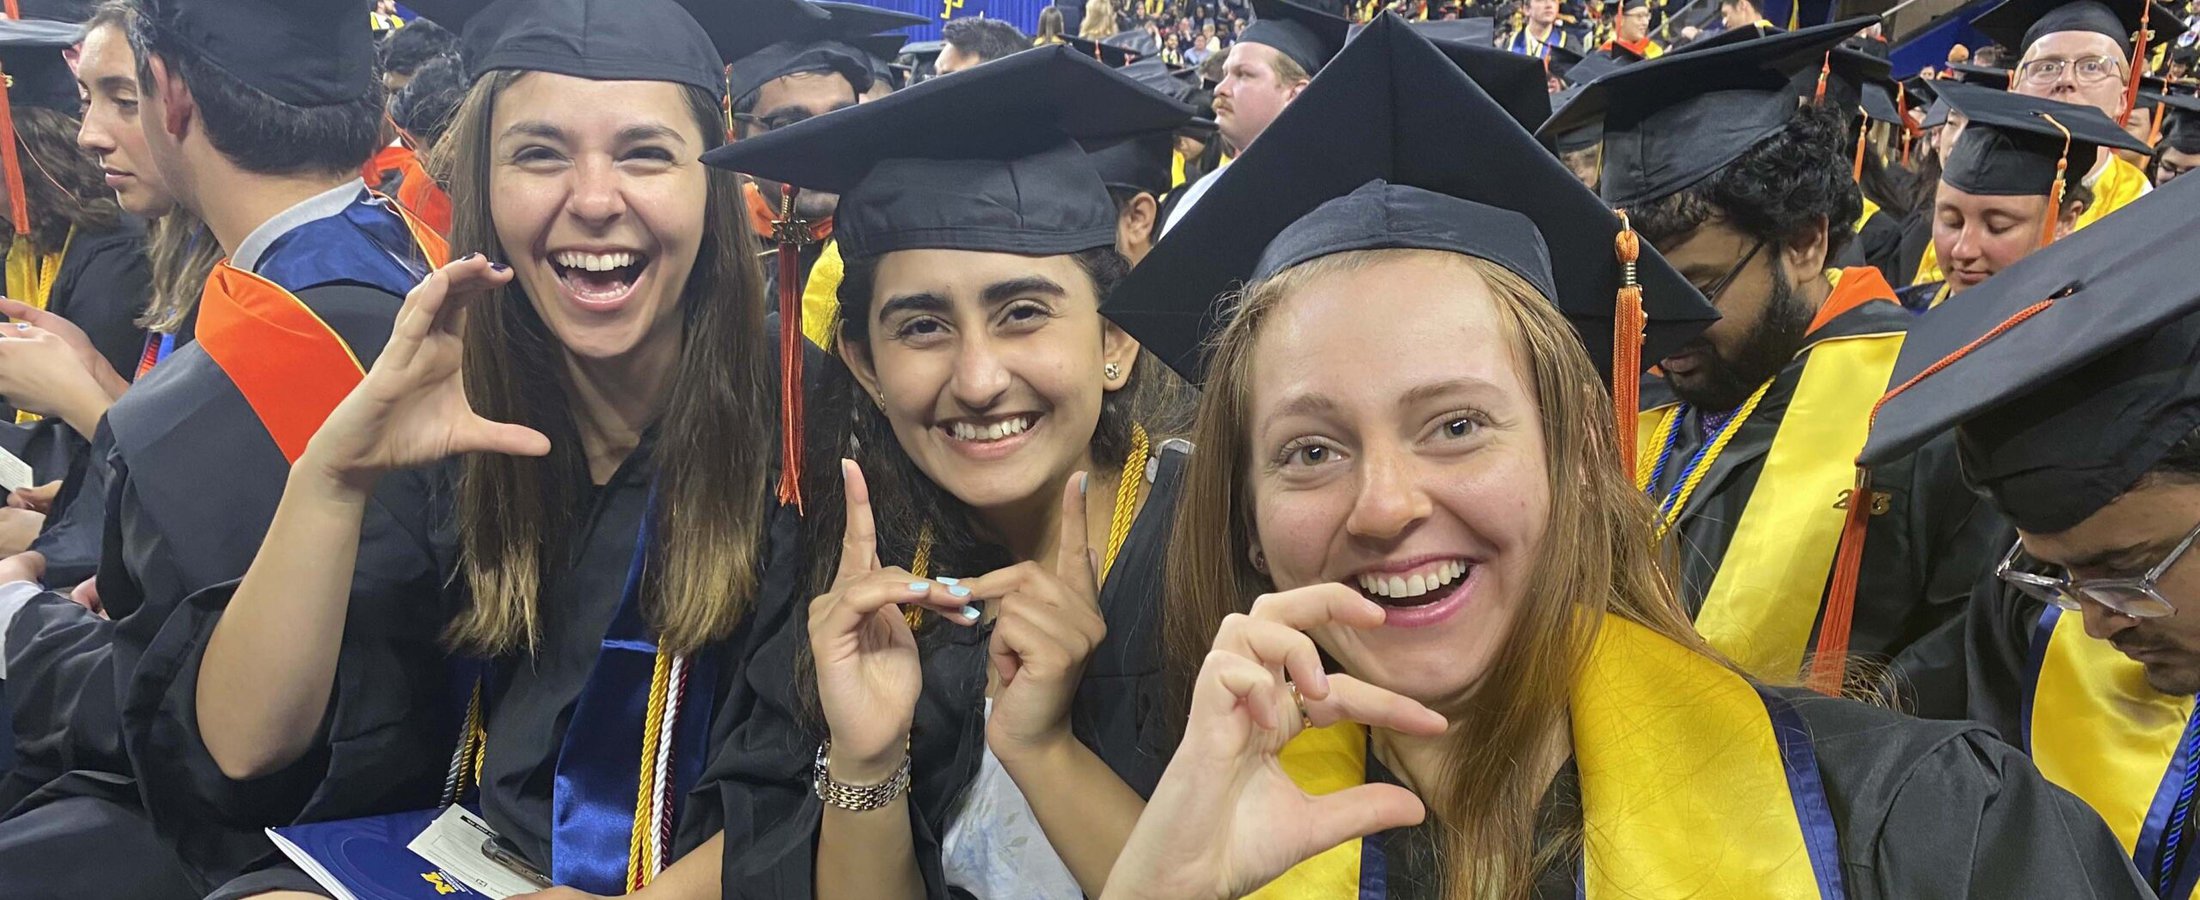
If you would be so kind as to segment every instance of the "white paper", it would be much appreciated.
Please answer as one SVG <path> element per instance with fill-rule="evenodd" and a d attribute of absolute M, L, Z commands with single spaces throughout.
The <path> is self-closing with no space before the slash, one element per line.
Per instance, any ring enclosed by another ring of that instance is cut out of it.
<path fill-rule="evenodd" d="M 303 851 L 272 827 L 264 832 L 278 848 L 322 887 L 328 890 L 336 900 L 358 900 L 353 894 L 319 862 L 310 854 Z"/>
<path fill-rule="evenodd" d="M 34 471 L 30 465 L 5 449 L 0 449 L 0 490 L 11 492 L 33 487 Z"/>
<path fill-rule="evenodd" d="M 482 849 L 484 843 L 497 835 L 488 824 L 456 804 L 444 810 L 407 848 L 466 886 L 494 900 L 504 900 L 512 896 L 534 892 L 542 889 L 487 855 Z"/>

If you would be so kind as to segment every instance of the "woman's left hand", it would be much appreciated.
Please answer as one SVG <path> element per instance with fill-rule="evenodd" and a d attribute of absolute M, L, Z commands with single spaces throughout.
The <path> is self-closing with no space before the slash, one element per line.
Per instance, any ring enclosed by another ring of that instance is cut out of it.
<path fill-rule="evenodd" d="M 1106 626 L 1099 607 L 1097 579 L 1087 540 L 1085 492 L 1086 474 L 1070 477 L 1062 502 L 1058 552 L 1053 567 L 1029 561 L 961 583 L 978 599 L 999 605 L 991 637 L 989 657 L 998 684 L 987 726 L 988 746 L 1009 766 L 1019 756 L 1056 747 L 1071 739 L 1068 713 L 1086 661 L 1105 636 Z"/>

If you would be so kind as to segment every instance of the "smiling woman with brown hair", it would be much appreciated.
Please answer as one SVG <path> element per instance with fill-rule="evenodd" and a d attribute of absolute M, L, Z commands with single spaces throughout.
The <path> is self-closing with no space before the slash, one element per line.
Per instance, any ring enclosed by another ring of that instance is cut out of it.
<path fill-rule="evenodd" d="M 1915 722 L 1869 706 L 1749 680 L 1693 633 L 1655 558 L 1650 509 L 1621 466 L 1612 405 L 1584 343 L 1612 333 L 1616 298 L 1649 297 L 1646 358 L 1701 325 L 1703 301 L 1629 231 L 1432 45 L 1388 17 L 1358 36 L 1236 167 L 1205 208 L 1134 273 L 1118 302 L 1182 310 L 1243 279 L 1243 299 L 1221 315 L 1172 555 L 1167 630 L 1172 693 L 1189 715 L 1178 750 L 1108 881 L 1107 898 L 1308 897 L 1568 898 L 1734 896 L 1951 898 L 2029 892 L 2140 897 L 2146 893 L 2099 819 L 1975 725 Z M 1388 110 L 1380 151 L 1320 148 L 1312 133 L 1352 110 Z M 1470 132 L 1481 142 L 1474 168 L 1428 163 Z"/>

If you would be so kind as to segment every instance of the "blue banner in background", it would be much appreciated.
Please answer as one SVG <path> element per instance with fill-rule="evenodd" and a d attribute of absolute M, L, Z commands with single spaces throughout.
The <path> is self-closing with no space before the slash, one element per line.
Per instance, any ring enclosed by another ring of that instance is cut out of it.
<path fill-rule="evenodd" d="M 869 6 L 926 16 L 931 24 L 904 29 L 912 42 L 940 39 L 940 25 L 948 19 L 981 16 L 1006 21 L 1028 35 L 1036 30 L 1041 11 L 1053 4 L 1045 0 L 859 0 Z M 1065 3 L 1068 7 L 1082 5 Z M 1076 28 L 1074 18 L 1070 29 Z"/>

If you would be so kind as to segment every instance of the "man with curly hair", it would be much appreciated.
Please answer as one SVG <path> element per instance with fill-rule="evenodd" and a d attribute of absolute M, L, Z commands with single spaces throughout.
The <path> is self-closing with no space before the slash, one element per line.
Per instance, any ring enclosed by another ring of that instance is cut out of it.
<path fill-rule="evenodd" d="M 1760 678 L 1792 681 L 1816 651 L 1888 659 L 1956 618 L 1975 578 L 1990 567 L 2006 527 L 1964 487 L 1947 438 L 1873 471 L 1867 491 L 1858 492 L 1857 457 L 1911 318 L 1876 268 L 1830 268 L 1853 234 L 1862 204 L 1849 162 L 1854 140 L 1846 109 L 1816 100 L 1822 55 L 1861 26 L 1851 21 L 1664 57 L 1624 69 L 1588 87 L 1606 102 L 1568 107 L 1607 110 L 1600 193 L 1717 306 L 1723 319 L 1660 364 L 1643 386 L 1637 433 L 1638 481 L 1659 509 L 1659 535 L 1674 542 L 1684 601 L 1712 645 Z M 1858 503 L 1863 547 L 1859 581 L 1840 586 L 1837 559 Z M 1555 134 L 1582 125 L 1580 113 L 1560 117 L 1545 128 Z M 1853 616 L 1829 602 L 1853 588 Z"/>

